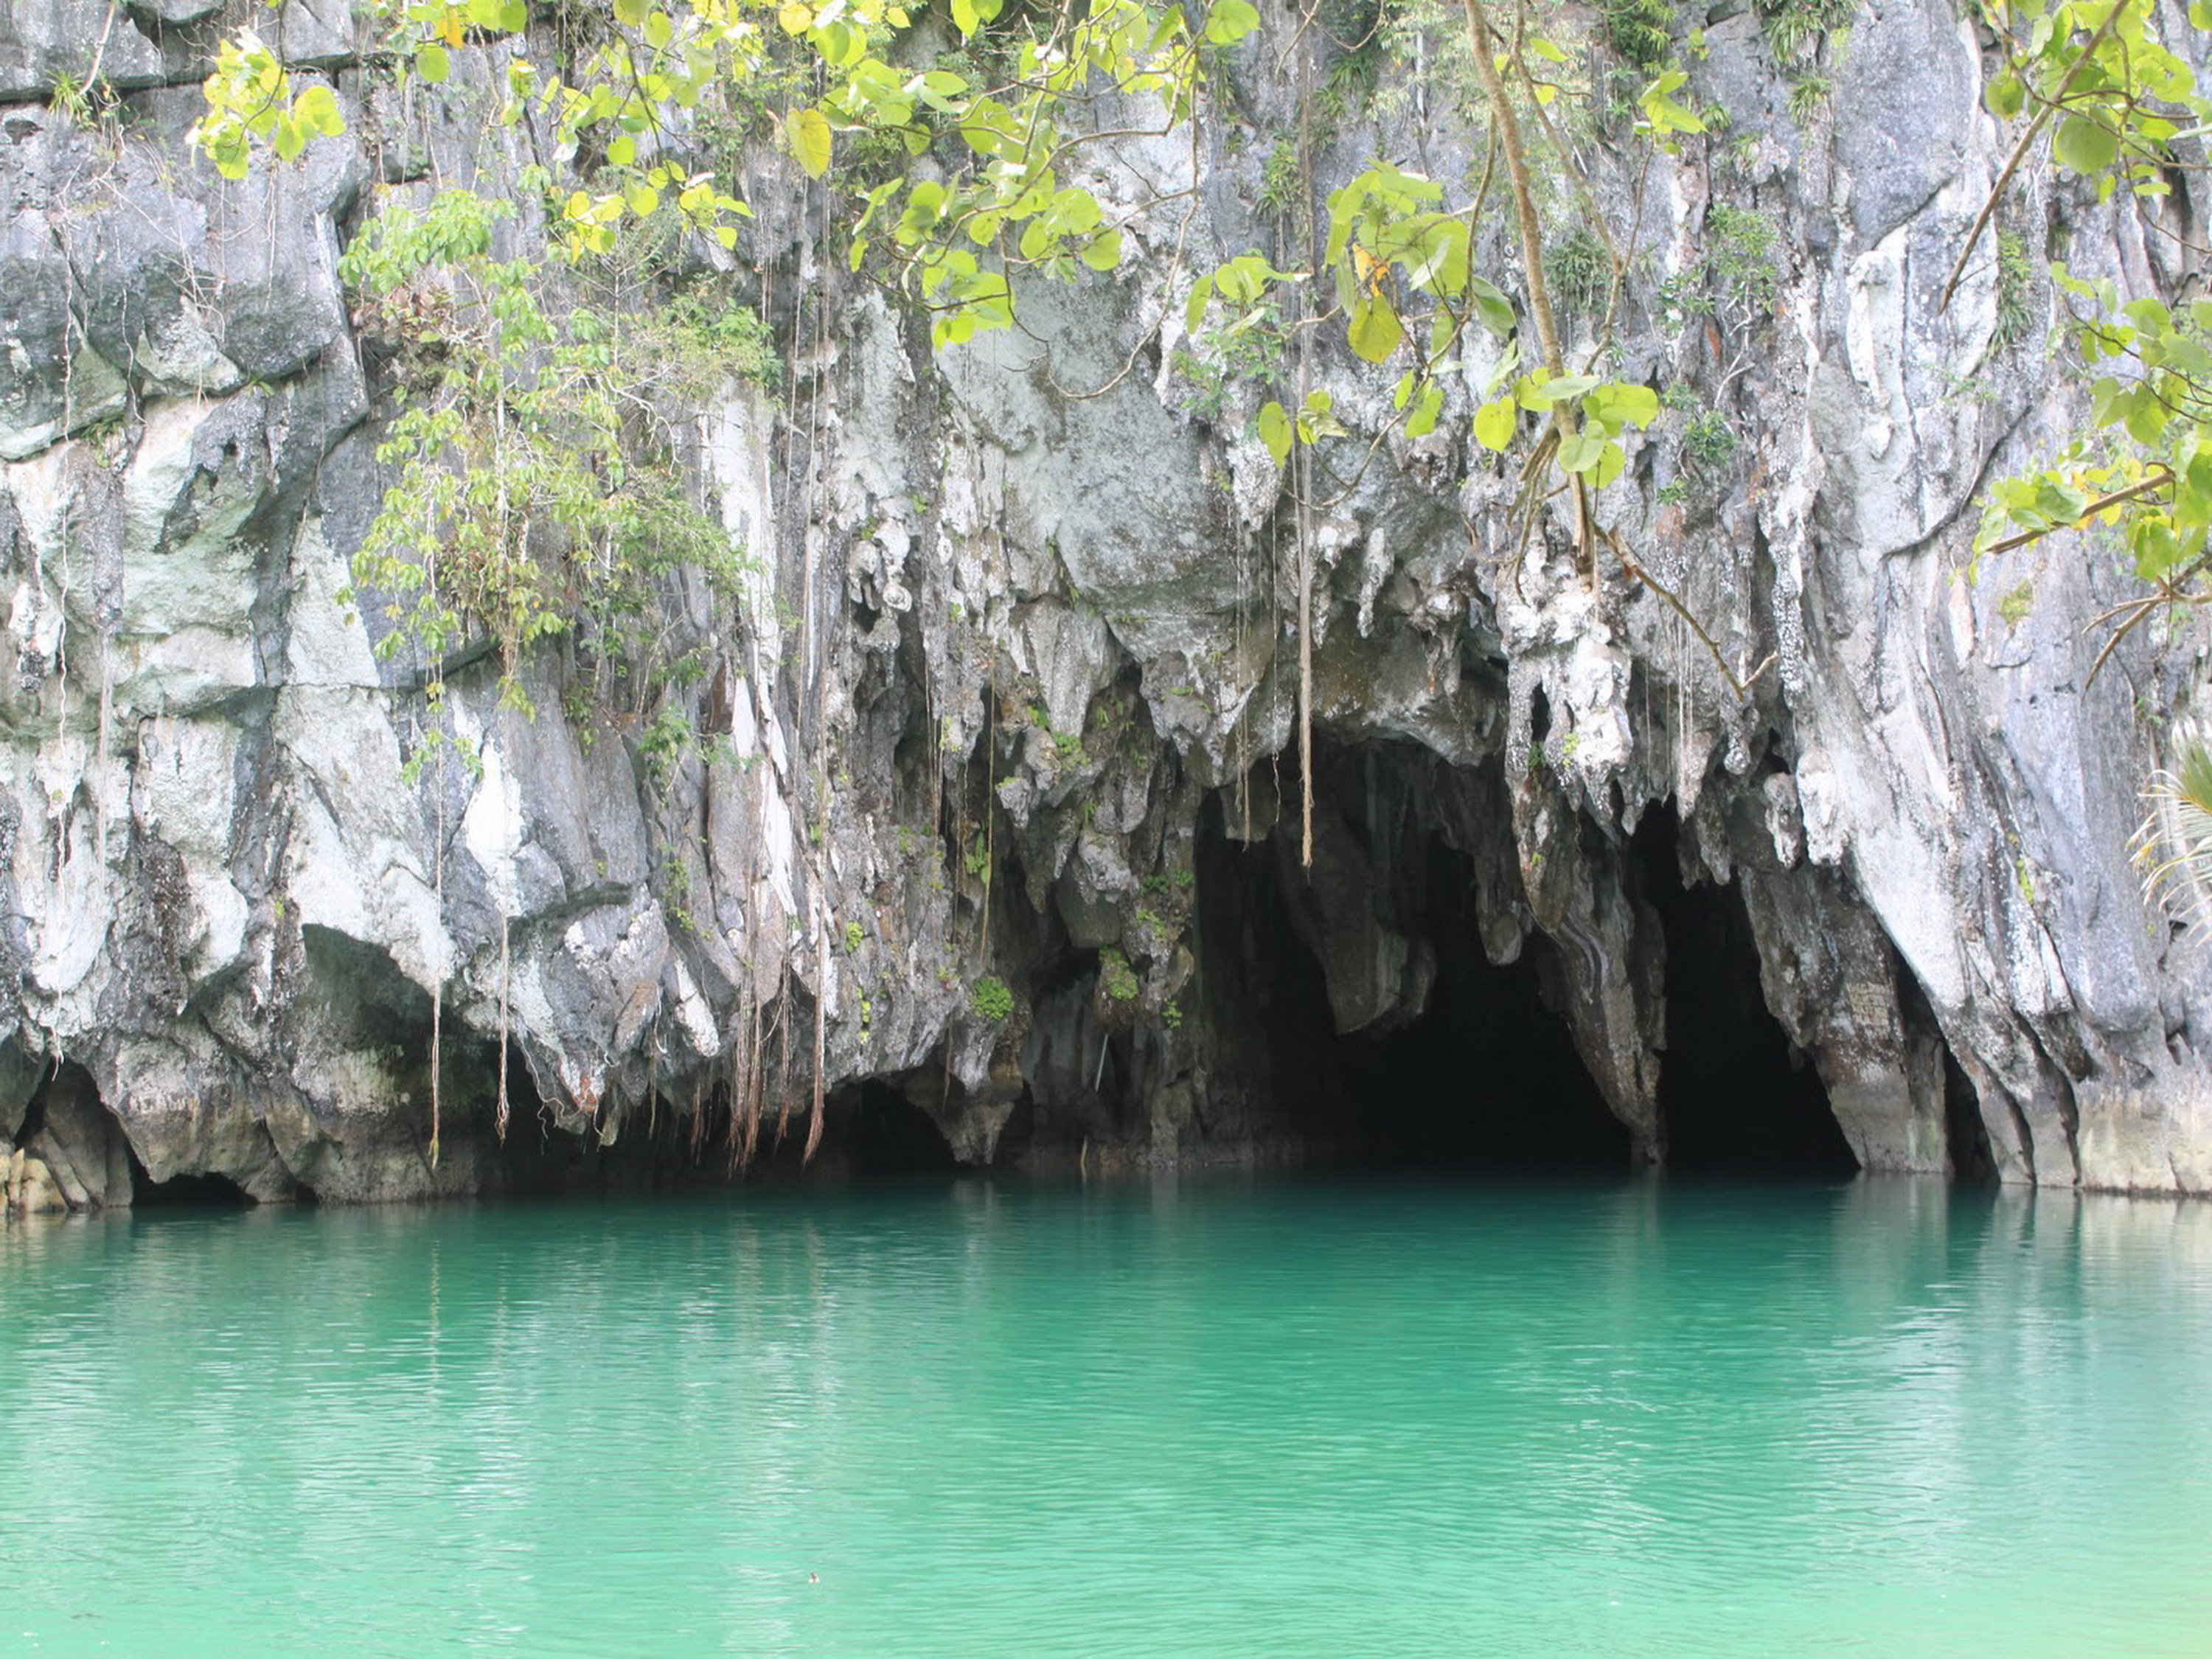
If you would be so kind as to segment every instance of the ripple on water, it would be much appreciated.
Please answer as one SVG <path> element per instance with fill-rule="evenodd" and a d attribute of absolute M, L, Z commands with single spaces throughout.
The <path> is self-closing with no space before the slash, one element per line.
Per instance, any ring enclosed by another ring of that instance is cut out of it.
<path fill-rule="evenodd" d="M 1186 1654 L 2204 1651 L 2212 1489 L 2212 1206 L 1944 1192 L 1909 1183 L 1772 1190 L 1620 1184 L 1389 1188 L 1224 1181 L 1068 1189 L 975 1182 L 859 1195 L 741 1194 L 721 1202 L 173 1216 L 0 1229 L 0 1377 L 23 1475 L 0 1532 L 11 1643 L 40 1652 Z"/>

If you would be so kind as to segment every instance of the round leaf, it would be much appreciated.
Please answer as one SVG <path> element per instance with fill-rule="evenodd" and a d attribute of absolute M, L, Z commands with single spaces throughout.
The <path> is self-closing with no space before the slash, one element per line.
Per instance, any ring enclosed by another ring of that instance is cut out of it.
<path fill-rule="evenodd" d="M 2072 172 L 2086 174 L 2100 172 L 2110 166 L 2118 155 L 2119 145 L 2118 135 L 2101 125 L 2078 115 L 2061 122 L 2053 141 L 2053 153 L 2058 162 Z"/>
<path fill-rule="evenodd" d="M 1370 302 L 1356 308 L 1350 325 L 1350 343 L 1355 354 L 1368 362 L 1379 364 L 1389 362 L 1403 338 L 1403 326 L 1386 295 L 1377 293 Z"/>
<path fill-rule="evenodd" d="M 832 137 L 829 121 L 818 108 L 810 106 L 797 112 L 787 125 L 793 153 L 801 167 L 810 178 L 821 179 L 828 169 L 831 157 Z"/>

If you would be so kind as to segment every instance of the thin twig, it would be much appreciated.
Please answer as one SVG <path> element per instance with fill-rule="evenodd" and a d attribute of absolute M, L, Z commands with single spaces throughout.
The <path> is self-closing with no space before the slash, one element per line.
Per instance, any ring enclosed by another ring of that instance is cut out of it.
<path fill-rule="evenodd" d="M 2004 192 L 2040 132 L 2126 9 L 2125 0 L 2113 0 L 2110 12 L 2082 51 L 2054 94 L 2047 100 L 2014 146 L 1983 205 L 1945 284 L 1936 307 L 1939 315 L 1946 309 L 1964 274 L 1971 255 L 2001 203 Z"/>

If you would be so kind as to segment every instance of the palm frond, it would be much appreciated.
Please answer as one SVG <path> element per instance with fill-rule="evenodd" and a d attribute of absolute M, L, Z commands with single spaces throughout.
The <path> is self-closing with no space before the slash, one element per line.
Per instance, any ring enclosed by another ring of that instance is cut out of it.
<path fill-rule="evenodd" d="M 2212 932 L 2212 744 L 2194 731 L 2179 734 L 2172 765 L 2155 773 L 2143 797 L 2150 810 L 2132 842 L 2132 858 L 2142 873 L 2146 896 L 2187 925 L 2192 933 Z"/>

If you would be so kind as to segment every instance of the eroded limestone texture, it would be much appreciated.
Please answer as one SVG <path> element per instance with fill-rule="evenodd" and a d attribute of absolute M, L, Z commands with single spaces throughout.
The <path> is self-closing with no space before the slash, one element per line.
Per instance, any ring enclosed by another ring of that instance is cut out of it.
<path fill-rule="evenodd" d="M 655 696 L 699 737 L 672 766 L 644 763 L 638 729 L 566 709 L 557 649 L 524 665 L 536 718 L 499 709 L 489 661 L 447 664 L 454 731 L 482 760 L 403 773 L 422 726 L 422 665 L 377 659 L 345 573 L 387 483 L 373 454 L 385 385 L 362 365 L 335 270 L 378 179 L 515 176 L 544 135 L 485 124 L 503 47 L 465 47 L 444 96 L 387 107 L 318 7 L 287 5 L 280 38 L 334 78 L 355 136 L 224 187 L 181 144 L 215 18 L 189 3 L 118 12 L 105 65 L 127 119 L 83 131 L 38 101 L 104 21 L 98 7 L 16 8 L 0 58 L 0 551 L 13 669 L 0 679 L 0 1129 L 16 1203 L 113 1204 L 149 1179 L 219 1175 L 256 1199 L 452 1194 L 584 1170 L 637 1146 L 635 1170 L 795 1159 L 820 1097 L 830 1161 L 1189 1160 L 1553 1145 L 1515 1114 L 1577 1113 L 1569 1139 L 1605 1158 L 1668 1157 L 1669 1000 L 1730 1012 L 1814 1083 L 1861 1165 L 2148 1190 L 2212 1190 L 2205 958 L 2142 901 L 2125 854 L 2166 720 L 2190 702 L 2198 639 L 2134 638 L 2093 685 L 2086 620 L 2124 592 L 2101 558 L 2056 544 L 1960 580 L 1978 488 L 2067 428 L 2073 412 L 2039 356 L 2051 296 L 2037 283 L 2031 329 L 1999 342 L 1994 262 L 1978 262 L 1946 312 L 1935 295 L 2002 158 L 1973 27 L 1938 0 L 1866 9 L 1830 104 L 1800 128 L 1748 12 L 1712 24 L 1700 88 L 1730 112 L 1730 144 L 1654 165 L 1644 191 L 1662 276 L 1698 258 L 1716 199 L 1765 214 L 1778 230 L 1771 301 L 1675 327 L 1638 290 L 1619 333 L 1620 370 L 1723 412 L 1740 442 L 1725 462 L 1692 465 L 1677 419 L 1643 441 L 1602 511 L 1743 672 L 1773 663 L 1740 698 L 1675 613 L 1607 564 L 1586 579 L 1553 521 L 1516 556 L 1510 477 L 1462 435 L 1488 363 L 1468 359 L 1436 436 L 1340 458 L 1311 530 L 1316 769 L 1312 868 L 1303 867 L 1295 729 L 1300 537 L 1238 381 L 1206 419 L 1178 363 L 1184 268 L 1277 236 L 1250 204 L 1291 94 L 1243 59 L 1237 99 L 1200 146 L 1125 150 L 1095 181 L 1109 199 L 1194 186 L 1196 197 L 1136 222 L 1114 279 L 1024 293 L 1024 327 L 932 361 L 920 329 L 818 246 L 785 163 L 761 157 L 749 265 L 793 368 L 781 409 L 735 388 L 696 420 L 697 477 L 759 568 L 734 606 L 687 578 L 661 595 L 672 640 L 708 647 L 711 672 Z M 2014 228 L 2085 272 L 2175 281 L 2173 243 L 2031 179 Z M 1478 164 L 1480 144 L 1435 99 L 1375 116 L 1440 177 Z M 1322 342 L 1313 370 L 1356 436 L 1381 426 L 1394 378 Z M 1725 935 L 1735 982 L 1685 992 L 1666 907 Z M 1623 211 L 1642 163 L 1597 156 L 1601 187 Z M 1458 1053 L 1470 1086 L 1407 1105 Z M 1483 268 L 1512 270 L 1502 226 L 1486 225 Z M 2156 210 L 2196 222 L 2200 175 Z M 1324 189 L 1360 159 L 1348 143 L 1322 157 Z M 1594 347 L 1596 319 L 1569 310 L 1575 352 Z M 443 1060 L 432 1164 L 432 1024 Z"/>

